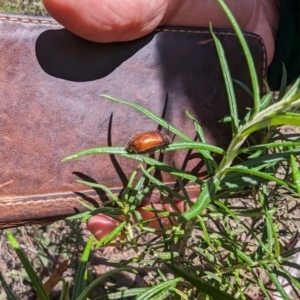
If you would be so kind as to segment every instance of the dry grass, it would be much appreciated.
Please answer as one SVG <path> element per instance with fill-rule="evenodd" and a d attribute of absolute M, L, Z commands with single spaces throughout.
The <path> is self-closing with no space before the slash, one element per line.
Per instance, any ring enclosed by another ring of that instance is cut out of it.
<path fill-rule="evenodd" d="M 44 283 L 48 280 L 49 276 L 60 269 L 60 275 L 72 283 L 77 266 L 79 257 L 86 242 L 88 233 L 80 222 L 76 221 L 71 222 L 59 221 L 47 226 L 25 226 L 10 230 L 16 238 L 33 266 L 37 271 Z M 20 296 L 20 299 L 35 299 L 28 277 L 15 252 L 8 243 L 4 229 L 0 233 L 0 269 L 4 277 L 12 290 Z M 52 299 L 56 299 L 56 294 L 60 294 L 60 284 L 52 293 Z M 5 295 L 0 284 L 0 295 Z M 7 298 L 5 297 L 0 296 L 0 300 Z"/>
<path fill-rule="evenodd" d="M 5 12 L 21 14 L 36 15 L 40 15 L 44 16 L 48 15 L 41 1 L 35 0 L 0 0 L 0 11 Z"/>

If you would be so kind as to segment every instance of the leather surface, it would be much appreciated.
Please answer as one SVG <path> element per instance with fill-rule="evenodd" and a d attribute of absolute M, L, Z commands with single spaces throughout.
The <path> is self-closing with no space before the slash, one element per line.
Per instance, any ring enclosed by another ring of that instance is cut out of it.
<path fill-rule="evenodd" d="M 92 156 L 65 163 L 60 162 L 65 156 L 90 148 L 109 145 L 125 147 L 130 137 L 138 132 L 156 130 L 157 124 L 132 108 L 111 102 L 98 95 L 103 93 L 140 104 L 164 118 L 194 139 L 195 135 L 193 124 L 184 113 L 188 111 L 197 118 L 204 129 L 207 141 L 226 148 L 230 140 L 230 125 L 217 123 L 228 113 L 227 97 L 213 39 L 207 29 L 191 28 L 160 28 L 145 37 L 132 42 L 101 44 L 86 41 L 74 35 L 49 18 L 7 15 L 1 14 L 0 19 L 0 122 L 0 228 L 29 224 L 62 218 L 84 209 L 76 200 L 81 196 L 92 205 L 100 205 L 103 196 L 74 181 L 80 178 L 87 178 L 108 186 L 118 192 L 125 184 L 131 173 L 138 165 L 135 161 L 107 155 Z M 233 77 L 251 86 L 244 57 L 235 35 L 229 31 L 217 31 L 217 35 L 223 44 Z M 257 35 L 245 33 L 254 58 L 260 80 L 266 76 L 266 55 L 262 39 Z M 164 162 L 181 166 L 202 176 L 205 171 L 200 159 L 185 160 L 187 151 L 166 153 Z M 252 102 L 244 90 L 236 85 L 236 94 L 241 115 L 245 114 L 247 107 L 252 107 Z M 163 179 L 166 183 L 175 180 L 164 173 Z"/>

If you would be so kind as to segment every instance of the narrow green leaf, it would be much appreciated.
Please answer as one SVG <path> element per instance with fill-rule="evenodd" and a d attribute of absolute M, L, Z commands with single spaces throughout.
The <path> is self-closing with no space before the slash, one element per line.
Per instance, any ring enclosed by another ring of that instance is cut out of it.
<path fill-rule="evenodd" d="M 266 264 L 264 264 L 264 266 L 271 280 L 275 286 L 277 291 L 277 293 L 278 291 L 283 299 L 284 300 L 290 300 L 290 298 L 286 293 L 283 287 L 279 281 L 276 274 L 275 274 L 274 270 L 273 270 Z"/>
<path fill-rule="evenodd" d="M 267 108 L 270 104 L 270 103 L 273 98 L 273 97 L 272 93 L 267 93 L 269 94 L 264 95 L 260 101 L 260 106 L 259 108 L 260 112 Z M 240 124 L 243 125 L 247 123 L 253 115 L 254 111 L 253 107 L 252 109 L 249 110 L 249 111 L 244 118 Z"/>
<path fill-rule="evenodd" d="M 175 293 L 178 295 L 179 295 L 180 299 L 187 300 L 189 300 L 190 299 L 188 294 L 186 294 L 182 291 L 176 288 L 172 288 L 172 289 L 174 292 Z"/>
<path fill-rule="evenodd" d="M 219 274 L 215 274 L 209 271 L 204 271 L 203 273 L 207 275 L 209 278 L 214 280 L 220 284 L 222 284 L 222 276 L 221 278 Z"/>
<path fill-rule="evenodd" d="M 112 200 L 118 202 L 118 198 L 109 188 L 104 185 L 98 183 L 94 183 L 82 180 L 76 180 L 76 182 L 81 183 L 90 187 L 91 187 L 103 190 Z"/>
<path fill-rule="evenodd" d="M 264 110 L 265 109 L 269 106 L 271 101 L 273 97 L 272 93 L 267 93 L 269 94 L 264 95 L 261 100 L 260 103 L 260 111 Z"/>
<path fill-rule="evenodd" d="M 197 135 L 198 138 L 200 142 L 205 143 L 206 143 L 206 141 L 202 126 L 199 124 L 198 120 L 187 111 L 186 112 L 187 117 L 191 119 L 193 121 Z"/>
<path fill-rule="evenodd" d="M 261 129 L 272 126 L 285 125 L 289 125 L 300 126 L 300 114 L 296 113 L 291 113 L 285 112 L 287 113 L 275 113 L 270 116 L 268 116 L 264 119 L 256 123 L 255 124 L 245 128 L 242 133 L 242 136 L 247 136 L 252 133 Z"/>
<path fill-rule="evenodd" d="M 176 267 L 176 266 L 171 264 L 167 264 L 168 267 L 175 272 L 176 275 L 182 277 L 189 282 L 196 288 L 201 292 L 202 292 L 210 296 L 214 299 L 227 300 L 233 300 L 234 298 L 230 295 L 205 282 L 201 280 L 192 274 L 188 273 L 184 270 L 181 268 Z"/>
<path fill-rule="evenodd" d="M 70 220 L 68 221 L 72 220 L 81 219 L 83 218 L 85 220 L 82 220 L 83 222 L 90 218 L 93 214 L 91 214 L 91 211 L 87 211 L 85 212 L 79 213 L 68 217 L 64 219 L 66 220 Z"/>
<path fill-rule="evenodd" d="M 187 141 L 192 141 L 192 139 L 176 128 L 162 118 L 156 114 L 141 106 L 135 103 L 128 101 L 109 96 L 109 95 L 108 95 L 103 94 L 99 95 L 109 100 L 129 106 L 134 108 L 150 118 L 163 127 L 167 129 L 171 132 L 180 137 L 184 140 Z"/>
<path fill-rule="evenodd" d="M 238 249 L 233 250 L 236 251 L 237 256 L 242 260 L 247 263 L 248 263 L 250 267 L 254 265 L 254 261 L 250 258 L 251 257 L 242 251 Z M 231 251 L 234 249 L 230 249 Z"/>
<path fill-rule="evenodd" d="M 162 165 L 157 165 L 156 168 L 160 170 L 168 173 L 182 179 L 186 179 L 194 183 L 201 185 L 204 182 L 198 178 L 198 176 L 193 175 L 188 172 L 181 170 L 165 165 L 161 164 Z"/>
<path fill-rule="evenodd" d="M 64 162 L 83 157 L 90 155 L 99 154 L 128 154 L 124 147 L 113 147 L 110 146 L 106 147 L 102 147 L 92 148 L 73 154 L 68 156 L 63 159 L 62 162 Z"/>
<path fill-rule="evenodd" d="M 145 188 L 143 188 L 146 178 L 146 176 L 145 175 L 141 175 L 131 192 L 129 196 L 126 200 L 127 203 L 130 204 L 130 210 L 134 210 L 138 202 L 139 203 L 141 202 L 137 200 L 139 199 L 140 195 L 141 196 L 143 197 L 154 188 L 155 188 L 154 185 L 152 185 L 148 184 Z M 146 170 L 149 172 L 150 172 L 156 168 L 153 167 L 151 167 Z M 136 174 L 137 174 L 137 172 L 133 172 Z"/>
<path fill-rule="evenodd" d="M 293 87 L 289 90 L 279 102 L 276 102 L 271 106 L 275 107 L 274 111 L 277 112 L 281 112 L 285 110 L 290 110 L 290 108 L 294 107 L 298 108 L 300 103 L 300 96 L 299 85 L 297 89 L 294 89 L 294 87 Z M 287 93 L 288 95 L 290 92 L 291 96 L 287 97 Z"/>
<path fill-rule="evenodd" d="M 129 203 L 130 199 L 133 198 L 138 191 L 139 190 L 134 190 L 133 186 L 134 184 L 135 179 L 137 176 L 137 170 L 134 170 L 131 174 L 126 186 L 125 187 L 121 194 L 121 199 L 127 203 Z"/>
<path fill-rule="evenodd" d="M 179 277 L 168 281 L 167 282 L 163 282 L 152 287 L 146 291 L 142 293 L 136 297 L 136 300 L 144 300 L 153 299 L 157 299 L 156 296 L 162 291 L 167 290 L 173 286 L 171 285 L 173 285 L 183 280 Z"/>
<path fill-rule="evenodd" d="M 132 288 L 125 290 L 120 291 L 115 293 L 110 293 L 106 295 L 100 296 L 97 297 L 97 300 L 102 300 L 100 299 L 107 300 L 126 299 L 134 299 L 136 298 L 134 297 L 150 288 L 147 287 L 144 287 L 140 288 Z"/>
<path fill-rule="evenodd" d="M 284 63 L 283 62 L 282 69 L 282 75 L 280 87 L 279 92 L 278 98 L 279 100 L 282 99 L 285 93 L 287 85 L 287 71 Z"/>
<path fill-rule="evenodd" d="M 37 296 L 42 300 L 50 300 L 50 299 L 46 291 L 40 278 L 32 266 L 25 254 L 20 247 L 18 243 L 13 236 L 8 230 L 6 233 L 9 241 L 11 245 L 14 249 L 15 250 L 31 281 L 36 291 Z"/>
<path fill-rule="evenodd" d="M 201 229 L 203 233 L 203 237 L 205 241 L 214 252 L 218 252 L 217 251 L 212 242 L 212 240 L 209 235 L 207 229 L 203 220 L 201 216 L 199 216 L 198 221 L 200 225 Z"/>
<path fill-rule="evenodd" d="M 269 213 L 268 212 L 269 209 L 267 195 L 262 193 L 261 191 L 258 191 L 258 197 L 259 201 L 264 209 L 265 213 L 265 220 L 264 224 L 266 229 L 266 237 L 267 241 L 265 243 L 267 246 L 270 254 L 271 253 L 273 252 L 273 239 L 272 222 L 272 218 L 271 218 Z"/>
<path fill-rule="evenodd" d="M 178 221 L 181 222 L 188 221 L 196 217 L 201 214 L 201 213 L 210 203 L 214 198 L 217 190 L 218 190 L 220 182 L 217 178 L 214 177 L 210 177 L 206 182 L 202 188 L 202 190 L 199 195 L 197 201 L 193 204 L 191 208 L 185 212 L 180 216 Z"/>
<path fill-rule="evenodd" d="M 268 154 L 257 158 L 250 159 L 241 163 L 240 165 L 241 167 L 252 168 L 264 168 L 264 166 L 272 166 L 282 161 L 290 159 L 290 155 L 300 155 L 300 149 L 294 149 L 296 150 L 283 151 L 279 153 Z"/>
<path fill-rule="evenodd" d="M 300 142 L 294 141 L 282 141 L 278 142 L 270 143 L 257 145 L 246 147 L 248 148 L 243 148 L 238 151 L 239 155 L 241 153 L 246 153 L 255 151 L 260 150 L 266 150 L 274 148 L 278 148 L 281 149 L 284 147 L 295 147 L 300 146 Z"/>
<path fill-rule="evenodd" d="M 265 212 L 260 208 L 256 208 L 254 209 L 246 209 L 243 211 L 234 211 L 234 214 L 237 216 L 252 217 L 252 218 L 265 216 Z M 275 207 L 274 209 L 270 209 L 270 212 L 274 213 L 276 211 Z"/>
<path fill-rule="evenodd" d="M 292 176 L 293 174 L 294 183 L 296 187 L 298 195 L 300 196 L 300 176 L 299 167 L 296 159 L 294 155 L 291 155 L 290 164 L 291 162 Z"/>
<path fill-rule="evenodd" d="M 267 255 L 271 257 L 273 256 L 273 253 L 269 252 L 269 249 L 268 249 L 263 241 L 261 236 L 256 233 L 256 232 L 252 230 L 253 229 L 246 224 L 246 223 L 241 221 L 241 223 L 246 229 L 253 237 L 256 240 L 260 247 L 262 253 L 260 253 L 259 254 L 258 249 L 255 254 L 257 260 L 263 259 Z"/>
<path fill-rule="evenodd" d="M 1 272 L 1 269 L 0 271 L 0 281 L 5 292 L 7 297 L 6 299 L 9 300 L 19 300 L 19 299 L 13 292 L 10 288 L 6 281 L 5 280 Z"/>
<path fill-rule="evenodd" d="M 219 166 L 218 165 L 215 161 L 213 157 L 211 155 L 209 151 L 205 150 L 203 150 L 199 151 L 199 149 L 197 150 L 203 155 L 204 162 L 206 166 L 207 170 L 207 172 L 209 176 L 213 174 L 215 169 Z M 196 118 L 191 115 L 187 110 L 186 113 L 186 114 L 193 122 L 197 136 L 199 141 L 203 143 L 206 143 L 206 141 L 202 127 L 196 119 Z"/>
<path fill-rule="evenodd" d="M 232 124 L 232 117 L 230 116 L 225 116 L 218 121 L 220 123 L 227 123 L 231 122 Z"/>
<path fill-rule="evenodd" d="M 251 271 L 253 275 L 256 280 L 257 283 L 267 300 L 274 300 L 272 299 L 271 298 L 268 291 L 267 290 L 265 286 L 265 283 L 263 282 L 262 281 L 255 273 L 253 270 Z"/>
<path fill-rule="evenodd" d="M 178 199 L 185 200 L 185 199 L 183 195 L 181 195 L 174 190 L 173 190 L 170 188 L 165 184 L 153 176 L 141 166 L 141 168 L 143 172 L 147 177 L 147 178 L 151 180 L 152 184 L 153 182 L 157 188 L 162 191 L 166 192 L 170 195 Z"/>
<path fill-rule="evenodd" d="M 290 274 L 289 270 L 282 268 L 282 271 L 273 270 L 275 271 L 273 272 L 278 276 L 283 277 L 281 278 L 287 279 L 285 280 L 289 282 L 290 286 L 291 285 L 295 288 L 299 290 L 300 288 L 300 281 L 298 277 L 295 277 Z"/>
<path fill-rule="evenodd" d="M 288 99 L 292 97 L 298 92 L 300 83 L 300 76 L 294 83 L 282 97 L 281 101 L 284 100 Z"/>
<path fill-rule="evenodd" d="M 237 194 L 238 193 L 242 193 L 246 195 L 250 194 L 249 193 L 249 190 L 245 190 L 245 187 L 254 186 L 267 182 L 269 180 L 262 178 L 260 178 L 256 176 L 252 176 L 248 175 L 242 176 L 238 173 L 231 173 L 235 175 L 227 179 L 227 174 L 225 174 L 225 175 L 221 181 L 220 188 L 223 192 L 219 194 L 218 193 L 216 198 L 221 199 L 228 196 L 233 196 Z"/>
<path fill-rule="evenodd" d="M 83 291 L 86 287 L 86 269 L 90 254 L 92 245 L 94 240 L 94 236 L 91 236 L 85 248 L 80 261 L 77 271 L 74 284 L 72 296 L 72 300 L 77 300 L 79 296 Z"/>
<path fill-rule="evenodd" d="M 300 247 L 295 247 L 297 248 L 293 248 L 281 254 L 282 259 L 285 260 L 289 259 L 296 254 L 300 252 Z"/>
<path fill-rule="evenodd" d="M 148 156 L 139 154 L 130 154 L 126 151 L 124 147 L 99 147 L 95 148 L 88 149 L 65 157 L 62 161 L 64 162 L 83 157 L 96 154 L 110 154 L 121 155 L 125 157 L 133 159 L 140 160 L 141 157 L 145 158 Z M 175 142 L 171 144 L 163 150 L 166 152 L 170 151 L 187 149 L 204 150 L 210 151 L 219 154 L 224 155 L 227 153 L 219 147 L 199 142 L 190 141 L 192 142 Z"/>
<path fill-rule="evenodd" d="M 168 279 L 162 271 L 158 268 L 157 271 L 159 275 L 162 279 L 164 282 L 168 281 Z M 156 252 L 153 253 L 155 255 L 158 253 Z M 152 254 L 152 252 L 150 253 Z M 168 259 L 170 259 L 169 257 Z"/>
<path fill-rule="evenodd" d="M 296 270 L 300 271 L 300 265 L 298 263 L 292 262 L 292 260 L 296 260 L 298 258 L 294 257 L 296 258 L 288 258 L 291 260 L 285 260 L 282 262 L 282 266 L 286 266 L 287 267 L 296 269 Z M 300 278 L 296 278 L 299 280 L 300 280 Z M 298 273 L 299 275 L 299 272 Z"/>
<path fill-rule="evenodd" d="M 138 206 L 147 195 L 148 194 L 154 189 L 157 187 L 153 184 L 150 184 L 146 186 L 140 191 L 135 195 L 135 197 L 130 198 L 128 202 L 130 205 L 130 209 L 131 211 L 135 211 L 136 206 Z M 146 179 L 146 176 L 145 177 Z"/>
<path fill-rule="evenodd" d="M 60 281 L 62 281 L 62 289 L 60 297 L 60 300 L 67 300 L 71 299 L 69 297 L 70 293 L 69 282 L 67 281 L 63 278 L 61 278 Z"/>
<path fill-rule="evenodd" d="M 171 295 L 171 291 L 173 291 L 173 287 L 172 286 L 167 290 L 163 290 L 160 292 L 156 294 L 155 293 L 155 300 L 166 300 L 169 299 L 170 295 Z M 149 298 L 152 299 L 154 300 L 153 298 Z"/>
<path fill-rule="evenodd" d="M 243 33 L 240 28 L 233 15 L 223 0 L 217 0 L 219 4 L 227 16 L 232 26 L 235 31 L 242 48 L 243 52 L 245 56 L 248 67 L 252 85 L 253 97 L 254 105 L 254 115 L 258 114 L 260 102 L 260 90 L 255 66 L 249 48 L 245 39 Z"/>
<path fill-rule="evenodd" d="M 180 190 L 185 198 L 185 199 L 188 204 L 192 204 L 193 203 L 190 198 L 190 196 L 187 191 L 186 188 L 186 187 L 181 179 L 182 178 L 177 178 L 177 181 L 180 187 Z"/>
<path fill-rule="evenodd" d="M 90 205 L 80 199 L 76 200 L 84 207 L 88 210 L 94 210 L 95 208 L 95 206 Z"/>
<path fill-rule="evenodd" d="M 105 275 L 100 276 L 96 279 L 84 289 L 82 293 L 75 299 L 78 300 L 86 300 L 91 291 L 98 286 L 100 282 L 105 280 L 110 277 L 121 272 L 128 272 L 137 273 L 137 271 L 132 268 L 128 267 L 122 267 L 115 269 L 104 274 Z"/>
<path fill-rule="evenodd" d="M 232 136 L 235 136 L 238 131 L 239 125 L 239 120 L 236 99 L 234 89 L 231 77 L 230 70 L 228 65 L 223 47 L 216 35 L 214 34 L 213 29 L 211 23 L 209 24 L 210 32 L 213 37 L 217 51 L 220 64 L 226 89 L 228 101 L 229 103 L 229 109 L 231 118 L 231 122 Z"/>
<path fill-rule="evenodd" d="M 256 176 L 267 179 L 267 180 L 275 182 L 283 186 L 290 188 L 294 190 L 295 188 L 296 187 L 292 184 L 286 181 L 280 179 L 273 175 L 269 174 L 265 172 L 262 172 L 252 169 L 245 168 L 238 166 L 234 167 L 230 167 L 226 169 L 226 172 L 239 172 Z"/>
<path fill-rule="evenodd" d="M 169 152 L 167 151 L 181 150 L 185 149 L 200 150 L 206 150 L 215 153 L 223 155 L 226 155 L 226 153 L 222 148 L 212 145 L 200 142 L 196 142 L 195 141 L 191 142 L 175 142 L 169 145 L 168 148 L 164 149 L 164 151 Z"/>
<path fill-rule="evenodd" d="M 113 240 L 114 238 L 118 236 L 125 227 L 126 226 L 126 222 L 125 221 L 121 223 L 113 230 L 106 236 L 96 243 L 97 247 L 99 247 L 103 245 L 107 244 Z"/>
<path fill-rule="evenodd" d="M 123 213 L 122 209 L 109 206 L 107 207 L 103 206 L 99 208 L 95 208 L 91 211 L 78 214 L 75 216 L 80 216 L 80 215 L 84 217 L 88 216 L 89 217 L 93 216 L 97 214 L 105 214 L 117 220 L 121 219 L 118 217 L 123 214 Z M 110 204 L 112 204 L 111 202 Z"/>
<path fill-rule="evenodd" d="M 179 176 L 179 177 L 187 179 L 193 182 L 196 182 L 201 183 L 197 176 L 192 175 L 188 172 L 183 171 L 176 168 L 171 167 L 157 160 L 143 155 L 135 154 L 125 154 L 125 152 L 123 152 L 122 156 L 128 158 L 145 163 L 149 165 L 154 166 L 159 169 L 163 171 L 165 171 L 175 176 Z M 84 151 L 71 155 L 64 159 L 64 161 L 75 159 L 89 155 L 97 154 L 101 154 L 105 153 L 101 149 L 97 148 L 95 148 Z M 113 149 L 111 153 L 112 155 L 113 153 Z"/>
<path fill-rule="evenodd" d="M 232 78 L 232 81 L 238 85 L 245 90 L 248 95 L 252 98 L 253 98 L 253 94 L 250 88 L 242 82 L 239 80 Z"/>
<path fill-rule="evenodd" d="M 152 254 L 153 255 L 161 260 L 167 261 L 165 260 L 169 261 L 177 257 L 179 257 L 179 253 L 177 252 L 164 252 L 162 253 L 157 251 L 153 251 Z M 162 277 L 162 274 L 161 275 Z"/>

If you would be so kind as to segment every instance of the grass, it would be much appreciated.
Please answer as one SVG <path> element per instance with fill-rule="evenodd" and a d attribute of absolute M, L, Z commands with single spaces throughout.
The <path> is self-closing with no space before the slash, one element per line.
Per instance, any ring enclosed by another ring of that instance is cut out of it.
<path fill-rule="evenodd" d="M 18 14 L 39 15 L 45 16 L 48 15 L 48 14 L 44 7 L 42 3 L 42 1 L 34 0 L 0 0 L 0 11 L 3 12 L 14 13 Z"/>

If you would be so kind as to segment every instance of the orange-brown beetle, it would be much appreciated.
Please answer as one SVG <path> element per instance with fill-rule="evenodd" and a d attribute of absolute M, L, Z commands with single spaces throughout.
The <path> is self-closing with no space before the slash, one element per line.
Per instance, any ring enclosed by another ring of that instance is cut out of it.
<path fill-rule="evenodd" d="M 170 137 L 168 135 L 164 135 L 159 131 L 148 131 L 150 132 L 145 132 L 139 133 L 135 135 L 131 138 L 127 144 L 126 149 L 129 153 L 151 153 L 159 149 L 163 149 L 169 145 L 172 142 Z"/>

